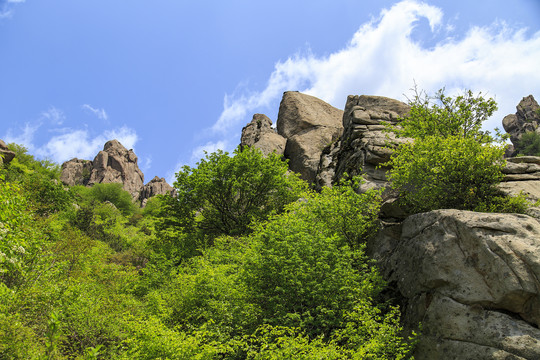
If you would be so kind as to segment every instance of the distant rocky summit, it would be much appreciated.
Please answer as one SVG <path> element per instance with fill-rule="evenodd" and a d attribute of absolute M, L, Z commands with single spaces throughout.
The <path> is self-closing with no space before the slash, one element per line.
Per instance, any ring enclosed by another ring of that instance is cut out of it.
<path fill-rule="evenodd" d="M 139 198 L 143 207 L 145 206 L 148 199 L 156 195 L 160 195 L 169 194 L 172 196 L 176 196 L 176 190 L 172 186 L 168 184 L 164 178 L 160 178 L 156 175 L 150 182 L 143 186 L 140 192 Z"/>
<path fill-rule="evenodd" d="M 62 164 L 61 180 L 64 184 L 72 186 L 77 185 L 89 186 L 99 183 L 122 183 L 123 189 L 130 193 L 134 200 L 140 200 L 144 202 L 150 197 L 159 194 L 165 194 L 172 191 L 172 187 L 166 183 L 164 179 L 155 178 L 148 184 L 144 186 L 144 175 L 138 166 L 138 159 L 132 149 L 128 150 L 117 140 L 111 140 L 105 143 L 103 150 L 98 153 L 93 161 L 74 158 Z"/>

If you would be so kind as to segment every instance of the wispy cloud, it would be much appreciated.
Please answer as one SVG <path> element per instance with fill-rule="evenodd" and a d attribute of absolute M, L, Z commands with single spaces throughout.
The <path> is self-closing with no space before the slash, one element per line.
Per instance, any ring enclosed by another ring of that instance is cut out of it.
<path fill-rule="evenodd" d="M 91 105 L 85 104 L 81 106 L 84 109 L 91 112 L 92 113 L 100 119 L 103 120 L 107 120 L 108 118 L 108 116 L 105 110 L 102 107 L 101 109 L 92 107 Z"/>
<path fill-rule="evenodd" d="M 26 123 L 23 129 L 19 129 L 18 134 L 15 134 L 13 129 L 9 129 L 4 137 L 5 143 L 15 143 L 20 145 L 24 145 L 26 147 L 30 150 L 34 150 L 34 146 L 33 144 L 35 135 L 37 131 L 41 125 L 40 123 L 30 124 L 32 123 Z"/>
<path fill-rule="evenodd" d="M 56 108 L 56 107 L 52 106 L 47 110 L 42 112 L 41 114 L 41 118 L 50 122 L 51 124 L 56 125 L 62 125 L 65 119 L 65 116 L 62 110 Z"/>
<path fill-rule="evenodd" d="M 13 14 L 13 8 L 14 4 L 18 4 L 23 3 L 26 1 L 24 0 L 0 0 L 0 19 L 4 18 L 8 18 L 12 16 Z"/>
<path fill-rule="evenodd" d="M 450 94 L 468 88 L 496 97 L 500 109 L 486 125 L 490 128 L 499 126 L 504 115 L 515 111 L 515 106 L 522 97 L 532 93 L 540 94 L 540 72 L 537 67 L 540 56 L 540 32 L 526 37 L 526 29 L 515 29 L 500 21 L 488 27 L 473 27 L 464 35 L 452 34 L 453 25 L 443 23 L 443 13 L 439 8 L 415 0 L 404 0 L 381 12 L 380 16 L 362 25 L 356 32 L 348 44 L 340 50 L 327 56 L 318 56 L 309 52 L 293 55 L 285 61 L 277 63 L 264 89 L 255 91 L 249 89 L 225 96 L 223 112 L 212 128 L 215 134 L 224 134 L 238 128 L 249 120 L 250 115 L 270 107 L 277 108 L 283 91 L 298 90 L 318 97 L 342 109 L 348 94 L 372 94 L 404 99 L 403 95 L 415 82 L 426 91 L 433 92 L 444 86 Z M 426 49 L 414 39 L 413 32 L 417 23 L 421 19 L 427 19 L 433 34 L 447 33 L 447 37 Z"/>

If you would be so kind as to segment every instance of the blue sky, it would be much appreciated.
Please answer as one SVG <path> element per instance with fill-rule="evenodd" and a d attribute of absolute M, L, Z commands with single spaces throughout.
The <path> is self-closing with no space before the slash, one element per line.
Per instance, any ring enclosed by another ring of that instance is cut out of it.
<path fill-rule="evenodd" d="M 486 128 L 500 127 L 503 116 L 515 112 L 515 106 L 522 97 L 532 94 L 540 101 L 540 0 L 415 1 L 335 0 L 254 1 L 250 0 L 208 1 L 161 0 L 154 1 L 66 0 L 0 0 L 0 139 L 25 145 L 34 154 L 60 163 L 74 157 L 92 159 L 108 139 L 117 138 L 128 148 L 134 148 L 147 182 L 156 175 L 172 180 L 175 172 L 184 164 L 194 165 L 205 150 L 233 150 L 239 142 L 241 130 L 254 113 L 265 113 L 275 122 L 283 90 L 298 90 L 318 97 L 342 109 L 348 94 L 374 94 L 404 100 L 414 83 L 431 93 L 444 86 L 450 94 L 467 88 L 496 98 L 500 110 L 486 123 Z"/>

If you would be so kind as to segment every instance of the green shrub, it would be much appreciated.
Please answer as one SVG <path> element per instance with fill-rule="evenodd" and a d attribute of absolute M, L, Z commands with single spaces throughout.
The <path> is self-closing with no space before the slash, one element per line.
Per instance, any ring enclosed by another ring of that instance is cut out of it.
<path fill-rule="evenodd" d="M 515 151 L 518 156 L 540 156 L 540 134 L 533 132 L 525 132 L 522 136 L 518 143 L 516 144 Z"/>

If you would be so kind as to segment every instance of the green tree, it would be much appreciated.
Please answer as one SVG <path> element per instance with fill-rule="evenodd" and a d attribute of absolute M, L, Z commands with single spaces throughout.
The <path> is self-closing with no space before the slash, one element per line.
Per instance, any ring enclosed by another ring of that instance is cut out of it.
<path fill-rule="evenodd" d="M 494 99 L 485 99 L 480 95 L 474 97 L 471 91 L 452 99 L 444 95 L 444 91 L 440 90 L 435 97 L 421 96 L 417 94 L 410 103 L 411 107 L 410 113 L 394 130 L 398 136 L 406 136 L 414 138 L 412 142 L 399 145 L 386 165 L 390 165 L 391 169 L 388 176 L 393 188 L 397 190 L 402 205 L 414 213 L 443 208 L 451 208 L 468 210 L 524 212 L 525 207 L 524 198 L 518 201 L 501 195 L 496 186 L 503 177 L 502 170 L 505 164 L 503 159 L 504 147 L 501 140 L 482 130 L 480 125 L 496 110 Z"/>
<path fill-rule="evenodd" d="M 242 151 L 237 147 L 232 157 L 226 152 L 219 151 L 207 155 L 193 168 L 186 166 L 175 175 L 177 179 L 174 185 L 179 195 L 174 200 L 176 204 L 170 208 L 181 217 L 188 217 L 189 222 L 204 234 L 212 236 L 221 235 L 242 235 L 250 232 L 250 224 L 255 221 L 263 220 L 271 214 L 282 211 L 285 205 L 299 198 L 301 192 L 306 188 L 306 184 L 295 174 L 289 172 L 286 164 L 276 153 L 266 157 L 257 149 L 248 147 Z"/>

